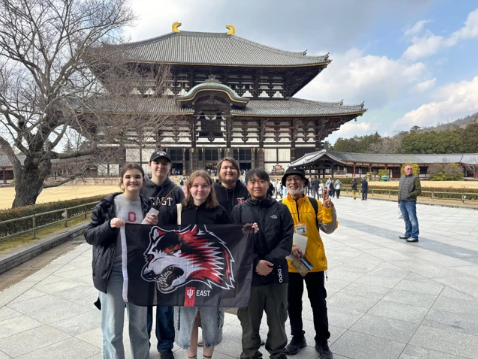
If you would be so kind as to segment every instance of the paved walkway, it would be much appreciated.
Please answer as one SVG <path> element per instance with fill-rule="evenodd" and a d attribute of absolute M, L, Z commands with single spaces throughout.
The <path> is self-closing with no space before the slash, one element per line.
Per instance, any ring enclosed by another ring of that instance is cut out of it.
<path fill-rule="evenodd" d="M 336 359 L 346 358 L 381 359 L 396 358 L 405 359 L 420 358 L 435 359 L 478 358 L 478 211 L 472 210 L 418 205 L 418 214 L 421 227 L 420 243 L 409 244 L 397 238 L 403 231 L 403 222 L 397 219 L 397 203 L 378 201 L 362 201 L 344 197 L 335 201 L 341 226 L 335 233 L 324 238 L 329 264 L 327 287 L 331 337 L 330 343 Z M 0 358 L 100 358 L 101 335 L 99 313 L 92 304 L 98 295 L 92 284 L 90 267 L 91 247 L 87 244 L 81 244 L 71 251 L 57 258 L 43 268 L 0 293 Z M 214 357 L 218 359 L 238 358 L 241 351 L 239 322 L 233 314 L 226 314 L 223 343 L 217 347 Z M 313 326 L 310 306 L 306 302 L 304 311 L 306 336 L 309 345 L 294 358 L 301 359 L 317 359 L 317 354 L 313 347 Z M 175 353 L 178 359 L 186 358 L 185 352 L 177 349 Z M 158 354 L 151 350 L 151 358 L 159 358 Z"/>

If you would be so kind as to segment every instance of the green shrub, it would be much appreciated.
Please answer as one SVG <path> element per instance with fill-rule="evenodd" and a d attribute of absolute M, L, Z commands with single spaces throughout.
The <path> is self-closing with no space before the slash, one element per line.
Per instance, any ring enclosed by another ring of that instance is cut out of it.
<path fill-rule="evenodd" d="M 429 166 L 427 171 L 429 175 L 429 179 L 432 181 L 448 181 L 463 180 L 463 173 L 461 168 L 458 164 L 454 163 L 439 163 Z"/>
<path fill-rule="evenodd" d="M 11 185 L 9 186 L 15 186 L 15 181 L 13 180 L 11 180 L 9 184 Z"/>
<path fill-rule="evenodd" d="M 387 169 L 382 169 L 378 170 L 378 175 L 380 179 L 384 176 L 389 177 L 389 170 Z"/>
<path fill-rule="evenodd" d="M 12 219 L 27 217 L 37 214 L 36 225 L 39 226 L 51 223 L 65 219 L 62 212 L 51 213 L 39 216 L 39 214 L 61 209 L 78 206 L 90 203 L 96 203 L 106 196 L 103 195 L 97 196 L 45 203 L 37 204 L 29 206 L 20 207 L 4 210 L 0 210 L 0 222 L 6 221 Z M 23 220 L 20 220 L 9 223 L 0 224 L 0 237 L 9 236 L 7 235 L 29 230 L 33 228 L 33 222 L 31 218 Z M 69 210 L 68 213 L 68 218 L 85 213 L 90 213 L 94 205 L 89 206 L 85 206 Z"/>
<path fill-rule="evenodd" d="M 416 176 L 418 176 L 420 171 L 419 165 L 414 163 L 406 163 L 402 165 L 401 170 L 401 174 L 403 175 L 405 174 L 405 170 L 404 172 L 406 166 L 411 165 L 413 169 L 413 174 Z"/>

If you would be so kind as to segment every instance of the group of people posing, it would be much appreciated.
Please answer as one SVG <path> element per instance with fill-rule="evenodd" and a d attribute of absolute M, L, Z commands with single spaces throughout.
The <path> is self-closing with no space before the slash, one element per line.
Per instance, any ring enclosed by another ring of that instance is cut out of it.
<path fill-rule="evenodd" d="M 129 335 L 132 357 L 136 359 L 149 358 L 150 339 L 155 315 L 155 332 L 158 342 L 157 347 L 162 359 L 173 359 L 173 343 L 186 350 L 189 359 L 197 358 L 198 344 L 203 345 L 203 358 L 212 358 L 215 346 L 221 343 L 224 314 L 223 308 L 209 307 L 143 307 L 124 302 L 122 295 L 123 276 L 121 263 L 123 250 L 119 232 L 126 223 L 142 223 L 153 225 L 179 224 L 254 224 L 254 257 L 250 298 L 247 308 L 238 308 L 237 315 L 242 327 L 242 359 L 258 359 L 263 356 L 259 350 L 262 342 L 259 331 L 262 317 L 265 311 L 269 330 L 264 344 L 272 359 L 285 359 L 287 355 L 294 355 L 307 346 L 302 317 L 302 299 L 305 282 L 312 309 L 315 332 L 315 348 L 320 358 L 329 359 L 333 357 L 328 345 L 329 331 L 324 280 L 327 263 L 324 246 L 319 232 L 332 233 L 338 226 L 335 208 L 329 196 L 321 202 L 303 193 L 309 182 L 302 169 L 290 167 L 281 179 L 281 184 L 289 193 L 280 202 L 270 196 L 271 179 L 265 170 L 256 167 L 245 174 L 245 184 L 240 181 L 239 163 L 234 158 L 223 158 L 216 167 L 220 182 L 214 183 L 208 173 L 202 170 L 192 173 L 185 183 L 185 192 L 170 180 L 171 162 L 169 155 L 163 151 L 155 151 L 148 162 L 153 176 L 145 182 L 143 168 L 138 164 L 126 164 L 120 172 L 120 186 L 122 190 L 103 199 L 94 208 L 91 220 L 85 231 L 85 238 L 93 247 L 93 281 L 100 294 L 97 306 L 101 308 L 102 350 L 103 358 L 124 358 L 123 332 L 125 307 L 127 311 Z M 304 276 L 285 258 L 291 254 L 297 257 L 304 256 L 312 266 L 311 270 Z M 294 245 L 294 232 L 307 237 L 306 251 Z M 290 320 L 292 338 L 289 342 L 284 328 L 288 316 Z M 177 204 L 183 205 L 178 219 Z M 149 213 L 152 206 L 158 210 L 157 214 Z M 202 327 L 202 340 L 198 334 L 198 326 Z"/>

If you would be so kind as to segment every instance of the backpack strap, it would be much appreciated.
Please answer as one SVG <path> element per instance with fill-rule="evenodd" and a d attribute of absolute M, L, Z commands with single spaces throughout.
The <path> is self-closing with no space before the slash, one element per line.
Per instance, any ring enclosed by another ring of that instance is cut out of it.
<path fill-rule="evenodd" d="M 319 225 L 317 217 L 318 213 L 318 203 L 316 199 L 311 197 L 308 197 L 314 209 L 315 213 L 316 220 L 317 226 L 318 229 L 319 227 Z"/>

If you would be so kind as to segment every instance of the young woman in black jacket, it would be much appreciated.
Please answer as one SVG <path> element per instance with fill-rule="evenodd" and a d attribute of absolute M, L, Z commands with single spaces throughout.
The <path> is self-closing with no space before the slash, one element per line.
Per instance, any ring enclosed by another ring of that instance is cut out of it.
<path fill-rule="evenodd" d="M 128 313 L 131 350 L 133 359 L 144 359 L 149 358 L 149 339 L 146 319 L 147 307 L 141 307 L 124 302 L 122 295 L 123 284 L 122 261 L 126 259 L 125 255 L 122 251 L 122 246 L 119 229 L 127 223 L 142 223 L 143 219 L 146 224 L 157 224 L 158 218 L 156 214 L 146 214 L 151 207 L 147 199 L 140 197 L 139 192 L 144 182 L 144 172 L 141 166 L 137 164 L 126 164 L 120 172 L 120 188 L 124 191 L 109 196 L 100 201 L 94 208 L 90 222 L 85 231 L 86 241 L 93 246 L 93 279 L 95 287 L 99 290 L 99 298 L 101 305 L 102 334 L 103 338 L 102 345 L 103 358 L 125 358 L 123 342 L 124 311 L 126 306 Z"/>
<path fill-rule="evenodd" d="M 223 308 L 215 307 L 175 307 L 175 316 L 176 334 L 175 341 L 181 348 L 186 349 L 188 358 L 197 358 L 198 328 L 199 318 L 200 318 L 203 335 L 203 354 L 204 358 L 212 358 L 214 347 L 222 341 L 222 329 L 224 316 L 224 312 Z M 200 170 L 195 172 L 191 175 L 186 183 L 187 192 L 181 212 L 181 225 L 198 224 L 196 225 L 230 224 L 231 220 L 226 210 L 217 201 L 211 177 L 204 170 Z M 160 217 L 159 224 L 167 224 L 176 223 L 177 215 L 177 209 L 170 211 L 171 218 Z"/>

